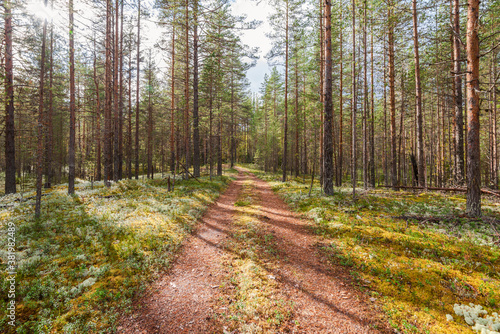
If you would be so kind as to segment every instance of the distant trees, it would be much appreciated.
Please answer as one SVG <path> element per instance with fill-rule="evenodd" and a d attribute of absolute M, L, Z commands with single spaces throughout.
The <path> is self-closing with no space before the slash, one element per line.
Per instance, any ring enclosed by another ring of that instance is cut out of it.
<path fill-rule="evenodd" d="M 288 132 L 298 133 L 296 127 L 301 126 L 305 152 L 309 142 L 312 150 L 321 152 L 319 156 L 300 154 L 301 164 L 312 166 L 319 161 L 321 182 L 325 194 L 329 193 L 329 180 L 325 170 L 332 156 L 337 187 L 348 180 L 352 185 L 354 194 L 361 178 L 366 186 L 389 185 L 396 189 L 401 186 L 439 187 L 460 186 L 467 180 L 469 215 L 480 216 L 480 185 L 497 189 L 499 163 L 498 144 L 498 57 L 499 51 L 498 26 L 493 18 L 499 9 L 491 3 L 486 3 L 484 19 L 479 21 L 470 16 L 470 10 L 477 7 L 469 3 L 467 42 L 462 36 L 465 26 L 461 25 L 460 2 L 454 0 L 446 5 L 392 0 L 382 3 L 362 2 L 341 0 L 335 4 L 337 15 L 332 16 L 332 64 L 330 68 L 327 43 L 329 18 L 327 6 L 334 4 L 323 0 L 308 2 L 306 8 L 314 8 L 320 19 L 307 21 L 309 28 L 301 35 L 308 66 L 302 82 L 300 103 L 304 110 L 304 121 L 297 122 L 297 117 L 292 116 L 293 128 L 285 127 L 290 118 L 286 112 L 298 102 L 290 101 L 289 68 L 286 61 L 286 42 L 295 43 L 293 39 L 286 39 L 286 6 L 293 3 L 284 1 L 275 3 L 281 19 L 271 37 L 274 43 L 270 58 L 280 60 L 283 88 L 273 90 L 270 75 L 264 81 L 255 112 L 258 139 L 255 140 L 259 163 L 268 171 L 269 160 L 282 160 L 283 175 L 295 171 L 296 162 L 288 163 L 287 157 L 296 157 L 296 145 L 290 150 Z M 275 136 L 272 131 L 273 109 L 278 110 L 277 117 L 283 124 Z M 484 40 L 481 53 L 476 43 L 478 34 L 483 33 L 489 37 Z M 313 125 L 315 120 L 321 120 L 321 126 L 313 131 L 307 131 L 306 121 Z M 463 50 L 467 47 L 467 73 L 462 72 Z M 461 97 L 466 73 L 468 87 L 467 100 Z M 278 150 L 271 144 L 273 140 L 282 140 L 283 146 Z M 468 123 L 463 125 L 463 107 L 467 107 Z M 464 149 L 463 132 L 468 136 L 467 150 Z M 479 123 L 488 125 L 482 134 L 479 130 Z M 467 159 L 468 168 L 465 174 L 464 163 Z M 332 104 L 327 100 L 332 92 Z M 347 121 L 351 127 L 343 126 Z M 328 81 L 331 74 L 331 87 Z"/>
<path fill-rule="evenodd" d="M 254 51 L 242 45 L 234 31 L 252 28 L 255 24 L 231 15 L 229 3 L 223 0 L 204 3 L 202 7 L 194 0 L 167 2 L 158 1 L 153 9 L 139 0 L 129 3 L 107 0 L 105 8 L 92 3 L 75 4 L 95 13 L 95 19 L 78 26 L 82 30 L 75 34 L 75 21 L 90 20 L 80 11 L 75 12 L 70 0 L 63 22 L 51 22 L 49 3 L 45 1 L 45 18 L 39 19 L 40 11 L 33 13 L 17 3 L 16 13 L 23 12 L 16 45 L 12 41 L 12 6 L 9 0 L 3 3 L 5 10 L 4 88 L 5 122 L 1 123 L 0 136 L 4 136 L 4 153 L 0 159 L 1 171 L 5 173 L 5 193 L 15 193 L 17 182 L 24 193 L 28 184 L 34 182 L 37 190 L 36 216 L 42 213 L 42 186 L 49 188 L 54 184 L 68 181 L 68 193 L 74 195 L 79 178 L 94 181 L 103 180 L 107 186 L 125 177 L 138 177 L 143 173 L 152 179 L 158 171 L 177 173 L 180 169 L 186 177 L 201 176 L 203 166 L 216 159 L 219 176 L 224 162 L 248 161 L 253 154 L 250 138 L 252 118 L 245 71 L 252 65 Z M 148 39 L 147 32 L 152 23 L 141 23 L 145 15 L 154 16 L 168 37 L 153 44 Z M 59 34 L 53 26 L 69 26 L 69 34 Z M 198 29 L 199 21 L 205 26 L 203 32 Z M 13 54 L 24 55 L 13 62 Z M 156 66 L 160 58 L 167 66 Z M 169 51 L 161 56 L 160 49 Z"/>
<path fill-rule="evenodd" d="M 61 22 L 38 18 L 39 12 L 31 13 L 24 3 L 4 0 L 4 95 L 5 119 L 0 125 L 4 155 L 0 156 L 0 169 L 5 178 L 5 193 L 23 192 L 34 183 L 41 203 L 41 187 L 68 182 L 68 193 L 75 193 L 79 179 L 95 181 L 102 180 L 108 185 L 125 177 L 156 176 L 157 172 L 198 176 L 204 173 L 222 175 L 222 163 L 257 162 L 267 171 L 281 172 L 282 180 L 319 172 L 323 192 L 331 195 L 334 185 L 351 184 L 354 194 L 360 185 L 368 188 L 383 184 L 396 189 L 400 186 L 443 187 L 468 185 L 467 211 L 470 216 L 480 216 L 480 187 L 499 188 L 498 74 L 500 37 L 497 21 L 499 7 L 493 2 L 483 3 L 481 21 L 477 2 L 469 0 L 467 35 L 465 39 L 465 12 L 460 13 L 461 2 L 439 3 L 389 0 L 385 2 L 338 0 L 314 0 L 303 2 L 292 0 L 272 0 L 270 17 L 272 49 L 266 56 L 273 68 L 262 83 L 259 95 L 249 94 L 245 73 L 254 61 L 255 51 L 243 45 L 237 32 L 255 25 L 231 14 L 231 2 L 224 0 L 201 2 L 197 0 L 156 1 L 154 7 L 139 0 L 130 2 L 106 0 L 106 9 L 94 2 L 70 3 Z M 148 40 L 154 22 L 159 22 L 154 28 L 164 33 L 156 43 Z M 84 7 L 95 14 L 80 25 L 82 12 L 71 7 Z M 16 40 L 13 44 L 12 22 L 17 22 Z M 60 33 L 60 26 L 69 27 L 69 33 Z M 479 35 L 485 36 L 479 49 Z M 467 71 L 462 64 L 467 59 Z"/>

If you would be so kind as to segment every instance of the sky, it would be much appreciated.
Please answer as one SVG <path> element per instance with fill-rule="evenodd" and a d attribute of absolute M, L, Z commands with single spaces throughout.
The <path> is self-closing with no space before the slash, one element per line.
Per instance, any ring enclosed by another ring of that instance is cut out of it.
<path fill-rule="evenodd" d="M 257 93 L 263 80 L 265 74 L 270 72 L 267 61 L 264 57 L 271 48 L 271 40 L 264 35 L 271 29 L 268 22 L 267 18 L 272 9 L 265 0 L 259 2 L 251 0 L 235 0 L 232 4 L 232 10 L 235 15 L 247 14 L 248 21 L 255 20 L 263 21 L 262 23 L 257 29 L 245 31 L 242 34 L 241 39 L 243 43 L 251 47 L 259 47 L 258 60 L 256 66 L 248 70 L 247 76 L 251 85 L 250 90 Z"/>
<path fill-rule="evenodd" d="M 250 84 L 250 88 L 252 92 L 258 93 L 265 74 L 270 72 L 267 61 L 264 57 L 271 48 L 271 41 L 265 34 L 271 29 L 267 19 L 272 9 L 269 5 L 266 0 L 235 0 L 231 3 L 233 15 L 246 15 L 248 21 L 257 20 L 262 22 L 260 26 L 253 30 L 241 31 L 241 38 L 242 42 L 252 48 L 259 47 L 257 65 L 248 70 L 247 74 Z M 66 8 L 55 8 L 52 10 L 45 8 L 40 0 L 31 0 L 27 2 L 28 10 L 41 19 L 47 18 L 54 19 L 54 23 L 63 29 L 67 24 L 67 17 Z M 156 29 L 153 24 L 143 20 L 142 25 L 145 31 L 144 36 L 149 36 L 150 44 L 154 44 L 156 39 L 160 37 L 160 30 Z M 76 1 L 75 6 L 75 24 L 78 26 L 82 17 L 89 19 L 88 16 L 92 14 L 80 6 L 80 2 Z M 144 41 L 146 45 L 148 41 Z M 149 35 L 155 35 L 154 37 Z"/>

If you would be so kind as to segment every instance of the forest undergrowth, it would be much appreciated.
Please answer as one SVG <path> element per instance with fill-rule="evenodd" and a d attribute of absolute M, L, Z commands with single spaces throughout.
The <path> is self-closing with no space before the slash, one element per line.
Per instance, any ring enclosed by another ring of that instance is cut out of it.
<path fill-rule="evenodd" d="M 168 192 L 166 179 L 144 180 L 123 180 L 107 188 L 100 182 L 92 184 L 82 181 L 77 183 L 75 196 L 67 196 L 67 185 L 59 185 L 45 192 L 43 197 L 41 219 L 34 220 L 34 199 L 29 199 L 35 194 L 9 195 L 0 198 L 0 253 L 1 263 L 0 308 L 6 309 L 8 284 L 5 278 L 7 255 L 7 226 L 9 222 L 15 223 L 16 255 L 18 266 L 16 280 L 16 317 L 17 333 L 79 333 L 108 332 L 113 329 L 120 312 L 129 310 L 133 296 L 141 291 L 160 272 L 168 268 L 182 242 L 189 234 L 208 205 L 216 199 L 230 181 L 230 176 L 216 177 L 211 181 L 205 176 L 198 179 L 185 180 L 177 179 L 174 191 Z M 0 333 L 11 333 L 15 327 L 8 325 L 5 312 L 0 319 Z"/>
<path fill-rule="evenodd" d="M 413 192 L 373 189 L 368 191 L 358 190 L 356 202 L 352 200 L 352 188 L 336 188 L 333 196 L 325 197 L 316 181 L 309 197 L 310 179 L 296 178 L 284 183 L 280 181 L 281 175 L 261 172 L 253 166 L 245 166 L 259 177 L 271 183 L 273 188 L 290 206 L 310 219 L 310 227 L 322 239 L 317 245 L 317 250 L 326 255 L 333 266 L 341 265 L 349 269 L 357 288 L 365 292 L 369 301 L 381 305 L 391 325 L 401 333 L 473 333 L 471 326 L 462 318 L 455 315 L 454 304 L 465 305 L 472 303 L 483 306 L 489 313 L 500 312 L 500 234 L 500 202 L 482 198 L 483 220 L 471 220 L 464 217 L 466 200 L 464 194 L 446 194 L 434 192 Z M 419 219 L 401 219 L 410 216 Z M 452 316 L 454 320 L 448 320 L 447 314 Z"/>

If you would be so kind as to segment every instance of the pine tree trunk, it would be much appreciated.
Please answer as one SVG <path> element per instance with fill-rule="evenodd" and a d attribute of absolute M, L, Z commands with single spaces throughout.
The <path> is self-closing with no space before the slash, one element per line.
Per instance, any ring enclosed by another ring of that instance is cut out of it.
<path fill-rule="evenodd" d="M 190 158 L 189 131 L 190 133 L 189 124 L 189 1 L 187 0 L 185 2 L 185 88 L 184 97 L 185 101 L 184 118 L 184 142 L 185 164 L 185 178 L 188 179 L 189 175 L 188 170 L 190 166 Z"/>
<path fill-rule="evenodd" d="M 391 171 L 392 185 L 395 190 L 398 182 L 397 177 L 397 164 L 396 125 L 396 118 L 395 111 L 396 113 L 395 96 L 395 71 L 394 48 L 394 30 L 393 23 L 390 21 L 389 24 L 388 30 L 389 66 L 389 70 L 390 110 L 390 119 L 391 123 L 390 127 L 391 137 L 391 159 L 392 157 L 391 166 Z M 392 20 L 392 0 L 389 4 L 388 15 L 389 21 Z"/>
<path fill-rule="evenodd" d="M 5 34 L 5 94 L 6 92 L 5 101 L 5 162 L 6 166 L 5 173 L 5 194 L 16 193 L 16 173 L 15 134 L 14 111 L 13 71 L 12 34 L 13 30 L 12 25 L 11 0 L 5 0 L 4 2 Z"/>
<path fill-rule="evenodd" d="M 106 29 L 105 54 L 106 54 L 105 61 L 105 101 L 104 120 L 105 124 L 104 137 L 104 182 L 106 186 L 110 186 L 109 180 L 112 175 L 113 164 L 112 155 L 112 120 L 111 116 L 112 110 L 112 94 L 113 90 L 112 83 L 112 51 L 111 46 L 112 32 L 111 34 L 112 26 L 112 5 L 111 0 L 107 0 Z"/>
<path fill-rule="evenodd" d="M 175 130 L 175 84 L 175 29 L 176 13 L 174 8 L 174 12 L 172 22 L 172 30 L 171 53 L 171 92 L 170 121 L 170 157 L 171 155 L 170 169 L 171 173 L 175 173 L 175 163 L 176 159 L 175 144 L 175 136 L 174 138 Z"/>
<path fill-rule="evenodd" d="M 44 188 L 51 188 L 52 184 L 52 178 L 53 174 L 52 170 L 53 142 L 53 40 L 54 42 L 53 33 L 53 23 L 51 24 L 50 43 L 49 70 L 49 87 L 48 91 L 49 97 L 49 104 L 48 109 L 46 115 L 46 123 L 45 146 L 45 156 L 44 160 L 45 166 L 45 181 Z"/>
<path fill-rule="evenodd" d="M 464 145 L 463 122 L 463 112 L 462 105 L 463 101 L 462 94 L 462 79 L 460 39 L 460 0 L 454 0 L 453 13 L 454 11 L 453 23 L 454 33 L 453 46 L 454 74 L 455 90 L 454 94 L 455 110 L 455 151 L 457 168 L 456 172 L 456 180 L 459 185 L 463 184 L 465 179 Z"/>
<path fill-rule="evenodd" d="M 364 88 L 363 99 L 363 116 L 362 123 L 363 157 L 363 182 L 365 191 L 368 187 L 368 138 L 367 129 L 368 107 L 368 97 L 367 60 L 367 2 L 368 1 L 364 0 L 363 35 L 363 47 L 364 59 L 363 63 L 364 67 L 364 75 L 363 84 Z"/>
<path fill-rule="evenodd" d="M 426 178 L 424 154 L 423 127 L 422 95 L 420 75 L 419 47 L 418 36 L 418 21 L 416 5 L 417 7 L 417 0 L 412 0 L 413 18 L 413 29 L 414 49 L 415 71 L 416 93 L 416 120 L 417 142 L 417 156 L 418 178 L 418 185 L 424 187 L 426 186 Z"/>
<path fill-rule="evenodd" d="M 43 144 L 44 140 L 43 136 L 44 128 L 44 90 L 45 68 L 46 46 L 47 19 L 45 19 L 43 25 L 41 52 L 40 80 L 39 93 L 39 111 L 37 129 L 36 177 L 36 191 L 35 214 L 35 218 L 39 218 L 41 213 L 42 180 L 43 160 Z M 70 67 L 71 65 L 71 58 L 72 38 L 71 34 L 72 24 L 72 0 L 69 1 L 70 28 Z M 70 113 L 71 111 L 71 101 L 70 103 Z M 45 6 L 48 1 L 45 0 Z M 70 151 L 71 153 L 71 146 Z M 74 169 L 73 174 L 74 176 Z"/>
<path fill-rule="evenodd" d="M 97 75 L 97 59 L 96 40 L 94 35 L 94 49 L 93 72 L 93 76 L 95 89 L 96 101 L 96 132 L 97 134 L 95 139 L 96 151 L 96 172 L 95 177 L 96 181 L 100 181 L 102 178 L 101 170 L 102 172 L 101 163 L 101 138 L 102 140 L 101 133 L 101 106 L 99 86 L 99 81 Z"/>
<path fill-rule="evenodd" d="M 153 152 L 153 110 L 151 102 L 151 98 L 152 76 L 152 66 L 151 49 L 149 55 L 149 60 L 148 83 L 148 119 L 147 126 L 148 124 L 147 145 L 147 178 L 153 179 L 153 163 L 152 158 Z"/>
<path fill-rule="evenodd" d="M 331 43 L 332 39 L 331 34 L 332 29 L 331 24 L 331 0 L 324 0 L 325 38 L 324 42 L 325 44 L 324 90 L 323 95 L 324 93 L 324 121 L 323 126 L 324 130 L 323 147 L 323 168 L 324 172 L 323 183 L 323 190 L 326 195 L 333 195 L 333 154 L 332 131 L 332 114 L 333 110 L 332 91 L 332 47 Z"/>
<path fill-rule="evenodd" d="M 373 27 L 373 18 L 371 24 L 371 81 L 370 79 L 371 85 L 371 108 L 370 141 L 370 153 L 369 166 L 371 187 L 375 188 L 376 179 L 375 170 L 375 141 L 374 137 L 375 127 L 375 119 L 374 113 L 375 115 L 374 98 L 374 45 L 373 38 L 374 40 Z"/>
<path fill-rule="evenodd" d="M 123 124 L 124 120 L 123 113 L 124 106 L 123 99 L 123 62 L 123 35 L 124 15 L 123 11 L 124 5 L 124 0 L 121 1 L 120 22 L 120 32 L 119 37 L 120 41 L 119 54 L 119 77 L 120 75 L 119 84 L 119 118 L 118 141 L 119 142 L 118 149 L 118 179 L 122 180 L 123 176 Z"/>
<path fill-rule="evenodd" d="M 138 11 L 137 34 L 137 53 L 136 90 L 136 102 L 135 135 L 135 179 L 138 179 L 139 171 L 139 151 L 140 147 L 139 142 L 139 124 L 140 102 L 140 28 L 141 8 L 141 4 L 140 0 L 138 2 Z"/>
<path fill-rule="evenodd" d="M 467 114 L 468 122 L 467 150 L 468 148 L 467 171 L 467 191 L 466 212 L 469 217 L 481 217 L 480 164 L 480 148 L 479 133 L 480 129 L 479 116 L 479 44 L 478 29 L 479 23 L 478 19 L 479 15 L 479 0 L 468 0 L 468 7 L 467 36 L 467 80 L 468 112 Z"/>
<path fill-rule="evenodd" d="M 498 171 L 500 167 L 499 164 L 498 146 L 497 141 L 498 132 L 497 121 L 497 88 L 494 84 L 493 91 L 493 139 L 492 137 L 493 143 L 493 161 L 494 165 L 493 176 L 493 185 L 495 189 L 498 189 L 499 185 Z M 493 77 L 496 78 L 497 76 L 497 65 L 495 62 L 493 65 Z M 497 59 L 497 54 L 495 54 L 495 59 Z"/>
<path fill-rule="evenodd" d="M 132 132 L 132 38 L 130 38 L 129 43 L 129 54 L 128 85 L 128 113 L 127 142 L 127 178 L 130 179 L 132 178 L 132 149 L 133 145 Z"/>
<path fill-rule="evenodd" d="M 324 44 L 324 9 L 323 0 L 319 0 L 320 16 L 319 26 L 320 28 L 320 56 L 319 54 L 320 62 L 320 103 L 323 110 L 324 110 L 324 76 L 325 53 Z M 320 119 L 319 150 L 319 168 L 320 176 L 319 180 L 321 185 L 323 185 L 324 170 L 323 151 L 324 144 L 323 146 L 324 135 L 323 137 L 324 129 L 324 115 L 322 110 L 320 113 Z"/>
<path fill-rule="evenodd" d="M 14 109 L 13 69 L 12 36 L 13 29 L 12 25 L 11 0 L 4 0 L 5 36 L 5 90 L 6 94 L 5 99 L 5 112 L 6 116 L 5 121 L 5 161 L 6 165 L 5 174 L 5 194 L 16 193 L 16 185 L 15 136 Z"/>
<path fill-rule="evenodd" d="M 199 123 L 199 100 L 198 93 L 199 87 L 198 70 L 198 0 L 194 0 L 193 15 L 193 169 L 194 167 L 193 173 L 194 177 L 200 177 L 200 146 Z"/>
<path fill-rule="evenodd" d="M 355 15 L 356 7 L 355 0 L 352 0 L 352 45 L 352 74 L 352 113 L 351 117 L 352 121 L 351 128 L 352 143 L 351 164 L 351 177 L 353 192 L 353 200 L 356 194 L 357 172 L 356 145 L 356 124 L 357 102 L 356 77 L 356 28 L 355 30 L 356 24 Z"/>
<path fill-rule="evenodd" d="M 286 2 L 286 20 L 285 27 L 286 31 L 285 36 L 285 73 L 284 110 L 284 116 L 283 151 L 282 179 L 282 182 L 286 182 L 287 178 L 287 162 L 288 130 L 288 74 L 289 52 L 289 4 L 290 3 Z"/>
<path fill-rule="evenodd" d="M 113 126 L 114 124 L 113 133 L 113 179 L 116 183 L 119 178 L 119 166 L 120 162 L 119 157 L 119 126 L 120 122 L 119 115 L 119 97 L 118 80 L 119 58 L 119 49 L 118 45 L 119 33 L 119 0 L 116 0 L 115 7 L 115 28 L 113 42 L 113 49 L 114 53 L 113 58 L 113 63 L 114 67 L 113 72 L 113 107 L 114 119 Z"/>
<path fill-rule="evenodd" d="M 74 36 L 73 13 L 73 0 L 70 0 L 69 5 L 69 19 L 70 23 L 69 28 L 69 47 L 70 55 L 69 53 L 70 71 L 70 102 L 69 106 L 70 112 L 70 127 L 69 148 L 68 152 L 69 158 L 68 162 L 69 168 L 68 193 L 73 195 L 75 191 L 74 187 L 75 177 L 75 107 L 75 75 L 74 52 Z"/>
<path fill-rule="evenodd" d="M 339 63 L 340 67 L 340 80 L 339 103 L 339 139 L 337 167 L 336 182 L 336 186 L 339 187 L 342 185 L 343 167 L 343 27 L 340 27 L 340 59 Z M 341 7 L 340 10 L 340 22 L 344 21 L 343 20 L 343 12 Z"/>
<path fill-rule="evenodd" d="M 230 164 L 232 169 L 234 167 L 235 157 L 235 140 L 234 125 L 235 127 L 234 121 L 235 123 L 234 116 L 234 80 L 233 75 L 234 77 L 233 71 L 231 71 L 231 102 L 230 100 L 231 108 L 231 114 L 230 135 L 230 160 L 231 158 Z"/>
<path fill-rule="evenodd" d="M 299 177 L 299 120 L 299 96 L 298 73 L 298 60 L 299 62 L 298 53 L 298 48 L 296 45 L 296 53 L 295 58 L 296 56 L 295 67 L 295 158 L 294 168 L 295 170 L 295 177 Z"/>

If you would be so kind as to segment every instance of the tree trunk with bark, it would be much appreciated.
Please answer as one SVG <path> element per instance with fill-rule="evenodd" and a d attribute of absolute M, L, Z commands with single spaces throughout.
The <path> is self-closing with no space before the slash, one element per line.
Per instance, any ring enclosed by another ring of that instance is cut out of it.
<path fill-rule="evenodd" d="M 323 137 L 323 170 L 324 174 L 323 179 L 323 190 L 326 195 L 333 195 L 333 154 L 332 131 L 332 114 L 333 110 L 332 91 L 332 60 L 331 15 L 331 0 L 324 0 L 324 11 L 325 33 L 325 38 L 324 42 L 325 46 L 324 88 L 324 107 L 323 111 L 324 115 L 324 121 L 323 126 L 324 130 Z"/>
<path fill-rule="evenodd" d="M 141 4 L 140 0 L 138 2 L 138 11 L 137 34 L 137 61 L 136 66 L 137 64 L 136 77 L 136 100 L 135 135 L 135 179 L 138 179 L 139 171 L 139 151 L 140 147 L 139 142 L 139 124 L 140 102 L 140 30 L 141 8 Z"/>
<path fill-rule="evenodd" d="M 413 20 L 413 28 L 414 50 L 415 72 L 416 94 L 416 119 L 417 145 L 417 156 L 416 156 L 418 172 L 418 185 L 425 188 L 426 182 L 425 161 L 424 156 L 423 126 L 422 96 L 420 73 L 419 47 L 418 36 L 418 27 L 417 4 L 417 0 L 412 0 Z"/>
<path fill-rule="evenodd" d="M 356 194 L 357 172 L 356 145 L 356 124 L 357 102 L 356 77 L 356 31 L 355 27 L 356 21 L 355 17 L 356 5 L 355 0 L 352 0 L 352 61 L 352 74 L 352 113 L 351 117 L 352 121 L 351 128 L 352 143 L 351 164 L 351 177 L 353 192 L 353 200 Z"/>
<path fill-rule="evenodd" d="M 13 77 L 13 60 L 12 45 L 13 47 L 12 34 L 13 30 L 12 25 L 11 0 L 4 0 L 5 40 L 5 90 L 6 94 L 5 99 L 5 112 L 6 116 L 5 121 L 5 161 L 6 165 L 5 176 L 5 194 L 16 193 L 16 174 L 15 134 L 14 111 L 14 100 Z"/>
<path fill-rule="evenodd" d="M 198 71 L 199 73 L 198 62 L 198 0 L 194 0 L 193 13 L 193 177 L 200 177 L 200 146 L 199 123 L 199 97 L 198 95 L 199 87 Z"/>
<path fill-rule="evenodd" d="M 284 109 L 283 144 L 283 153 L 282 176 L 282 182 L 286 182 L 287 178 L 287 160 L 288 132 L 288 78 L 289 48 L 289 4 L 287 0 L 286 5 L 286 14 L 285 23 L 286 27 L 285 38 L 285 76 Z"/>
<path fill-rule="evenodd" d="M 112 103 L 112 95 L 113 91 L 112 82 L 112 51 L 111 47 L 112 33 L 111 34 L 112 26 L 112 5 L 111 0 L 107 0 L 106 5 L 107 9 L 106 18 L 105 56 L 105 93 L 104 120 L 105 124 L 104 135 L 104 184 L 109 187 L 110 185 L 109 181 L 112 176 L 112 169 L 113 165 L 112 154 Z"/>
<path fill-rule="evenodd" d="M 466 212 L 469 217 L 481 217 L 480 164 L 480 142 L 479 133 L 480 129 L 479 116 L 479 41 L 478 33 L 479 25 L 479 0 L 468 0 L 468 7 L 467 36 L 467 88 L 468 106 L 467 121 L 468 125 L 467 148 L 468 152 L 467 159 L 467 190 Z"/>
<path fill-rule="evenodd" d="M 388 17 L 389 21 L 388 32 L 388 47 L 389 51 L 388 54 L 389 70 L 390 110 L 390 117 L 391 147 L 391 159 L 392 157 L 391 166 L 391 173 L 392 183 L 393 187 L 396 187 L 398 182 L 397 173 L 397 162 L 396 117 L 395 86 L 395 70 L 394 47 L 394 29 L 392 6 L 392 0 L 388 6 Z"/>

